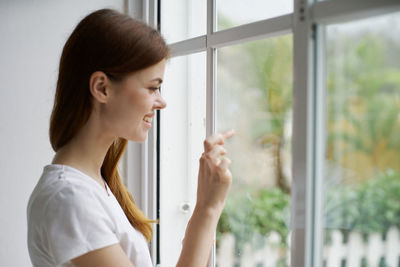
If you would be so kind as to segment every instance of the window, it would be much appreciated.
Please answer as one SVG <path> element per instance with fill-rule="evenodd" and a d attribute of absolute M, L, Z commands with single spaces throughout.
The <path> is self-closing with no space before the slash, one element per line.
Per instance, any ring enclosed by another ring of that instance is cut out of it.
<path fill-rule="evenodd" d="M 324 258 L 327 266 L 338 266 L 342 262 L 350 266 L 361 266 L 365 263 L 369 266 L 398 266 L 400 243 L 399 235 L 400 209 L 400 80 L 400 12 L 360 21 L 331 25 L 326 28 L 326 128 L 327 133 L 326 144 L 326 155 L 324 183 L 325 187 L 324 226 Z"/>
<path fill-rule="evenodd" d="M 216 90 L 216 128 L 219 132 L 234 128 L 238 133 L 226 145 L 232 164 L 230 168 L 234 178 L 233 185 L 217 229 L 217 266 L 223 266 L 230 261 L 232 267 L 236 264 L 243 266 L 255 266 L 268 262 L 274 266 L 289 261 L 290 254 L 288 250 L 290 215 L 291 166 L 292 94 L 292 35 L 278 37 L 230 46 L 217 49 Z M 276 254 L 272 258 L 269 254 Z"/>
<path fill-rule="evenodd" d="M 186 227 L 194 208 L 197 185 L 197 174 L 199 159 L 203 151 L 203 144 L 201 140 L 205 140 L 206 132 L 205 122 L 206 118 L 206 56 L 204 52 L 173 58 L 167 64 L 162 94 L 167 103 L 169 111 L 162 114 L 161 129 L 161 153 L 160 169 L 161 173 L 160 180 L 161 195 L 160 208 L 160 243 L 161 247 L 160 254 L 162 266 L 174 266 L 180 254 L 182 241 Z"/>
<path fill-rule="evenodd" d="M 399 22 L 400 2 L 396 0 L 256 1 L 246 4 L 214 0 L 170 2 L 171 1 L 150 1 L 154 19 L 159 9 L 161 30 L 171 47 L 172 57 L 168 63 L 162 92 L 168 103 L 168 108 L 161 112 L 159 134 L 160 221 L 158 245 L 156 263 L 163 267 L 174 266 L 181 251 L 181 243 L 195 200 L 198 159 L 202 151 L 202 142 L 205 136 L 234 127 L 238 133 L 227 145 L 233 162 L 234 184 L 216 234 L 218 243 L 214 249 L 211 266 L 225 267 L 242 266 L 398 266 L 400 257 L 399 156 L 400 125 Z M 153 145 L 149 153 L 157 153 Z"/>
<path fill-rule="evenodd" d="M 161 18 L 162 32 L 168 43 L 171 43 L 206 34 L 206 1 L 202 0 L 171 0 L 167 2 L 161 2 L 161 14 L 165 14 Z"/>
<path fill-rule="evenodd" d="M 276 17 L 283 15 L 288 14 L 293 12 L 293 0 L 282 0 L 278 1 L 268 0 L 254 0 L 250 1 L 232 0 L 216 0 L 217 16 L 217 30 L 222 30 L 241 25 L 246 24 L 253 22 Z"/>

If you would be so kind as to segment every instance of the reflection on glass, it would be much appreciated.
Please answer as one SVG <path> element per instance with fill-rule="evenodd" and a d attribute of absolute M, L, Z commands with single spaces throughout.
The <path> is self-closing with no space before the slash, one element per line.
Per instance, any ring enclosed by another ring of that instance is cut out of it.
<path fill-rule="evenodd" d="M 233 27 L 257 21 L 271 18 L 294 12 L 293 11 L 293 0 L 281 0 L 277 1 L 271 0 L 252 0 L 248 1 L 238 0 L 216 0 L 217 10 L 217 30 L 222 30 Z"/>
<path fill-rule="evenodd" d="M 327 43 L 327 122 L 325 196 L 324 216 L 325 221 L 324 240 L 324 266 L 391 266 L 395 267 L 400 266 L 400 239 L 399 235 L 400 223 L 400 12 L 391 15 L 338 25 L 329 26 L 326 30 Z"/>
<path fill-rule="evenodd" d="M 218 132 L 234 128 L 236 132 L 235 136 L 227 142 L 226 147 L 232 162 L 231 169 L 234 178 L 231 190 L 217 229 L 217 267 L 289 266 L 289 250 L 288 246 L 289 232 L 291 168 L 292 68 L 292 36 L 282 36 L 282 37 L 254 42 L 223 48 L 217 50 L 217 79 L 216 124 Z"/>
<path fill-rule="evenodd" d="M 172 43 L 199 36 L 206 34 L 206 0 L 169 0 L 167 1 L 161 1 L 161 31 L 167 42 L 168 43 Z"/>

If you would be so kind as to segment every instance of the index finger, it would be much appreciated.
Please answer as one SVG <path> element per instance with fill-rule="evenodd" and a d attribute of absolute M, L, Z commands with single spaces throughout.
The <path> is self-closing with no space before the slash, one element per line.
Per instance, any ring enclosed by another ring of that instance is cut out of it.
<path fill-rule="evenodd" d="M 220 144 L 220 145 L 224 144 L 225 140 L 229 139 L 230 138 L 234 135 L 235 131 L 232 129 L 230 130 L 220 134 L 216 134 L 212 135 L 205 140 L 204 143 L 204 148 L 205 152 L 207 152 L 211 150 L 216 144 Z"/>
<path fill-rule="evenodd" d="M 229 130 L 221 134 L 224 136 L 224 140 L 226 140 L 230 138 L 235 134 L 235 130 L 234 129 L 230 129 L 232 130 Z"/>

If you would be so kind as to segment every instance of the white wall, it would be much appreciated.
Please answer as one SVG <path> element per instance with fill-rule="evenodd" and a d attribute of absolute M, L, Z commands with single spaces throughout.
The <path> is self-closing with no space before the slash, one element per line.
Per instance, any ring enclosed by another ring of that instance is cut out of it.
<path fill-rule="evenodd" d="M 26 244 L 26 207 L 29 196 L 41 174 L 43 166 L 51 162 L 53 154 L 48 138 L 48 127 L 58 68 L 59 57 L 66 39 L 80 19 L 91 11 L 105 7 L 110 7 L 123 11 L 124 0 L 87 0 L 83 1 L 75 0 L 0 0 L 0 7 L 0 181 L 0 266 L 31 266 Z"/>

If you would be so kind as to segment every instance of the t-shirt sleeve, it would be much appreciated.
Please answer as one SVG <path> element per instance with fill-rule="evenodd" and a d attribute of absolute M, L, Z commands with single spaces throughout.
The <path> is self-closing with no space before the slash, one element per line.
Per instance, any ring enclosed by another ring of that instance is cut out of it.
<path fill-rule="evenodd" d="M 44 231 L 50 252 L 54 257 L 56 265 L 60 265 L 88 252 L 94 250 L 102 248 L 119 242 L 115 234 L 114 224 L 105 211 L 98 197 L 94 193 L 89 190 L 84 188 L 67 187 L 59 191 L 50 199 L 45 211 L 45 224 Z"/>

